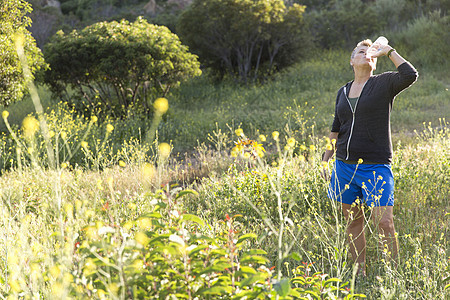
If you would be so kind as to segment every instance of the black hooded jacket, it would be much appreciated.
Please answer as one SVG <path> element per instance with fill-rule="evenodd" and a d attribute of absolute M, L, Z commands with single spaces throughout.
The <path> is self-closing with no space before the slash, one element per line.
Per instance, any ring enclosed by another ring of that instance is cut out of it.
<path fill-rule="evenodd" d="M 337 159 L 348 161 L 357 161 L 361 158 L 366 162 L 384 164 L 390 164 L 392 161 L 392 147 L 390 123 L 390 114 L 392 110 L 394 98 L 403 90 L 407 88 L 417 80 L 418 72 L 410 63 L 406 62 L 397 67 L 398 72 L 386 72 L 378 75 L 374 75 L 369 78 L 362 90 L 353 112 L 348 98 L 348 94 L 353 81 L 348 82 L 346 85 L 339 89 L 336 100 L 335 117 L 332 126 L 332 132 L 338 132 L 337 148 L 336 155 Z"/>

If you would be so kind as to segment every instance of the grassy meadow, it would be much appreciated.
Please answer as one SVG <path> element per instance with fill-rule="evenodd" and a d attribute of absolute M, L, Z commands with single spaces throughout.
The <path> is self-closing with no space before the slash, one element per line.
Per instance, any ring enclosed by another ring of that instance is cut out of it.
<path fill-rule="evenodd" d="M 326 139 L 332 121 L 336 91 L 353 77 L 347 52 L 326 51 L 279 74 L 263 84 L 242 87 L 231 82 L 214 83 L 207 75 L 185 83 L 168 94 L 169 110 L 161 109 L 162 120 L 132 117 L 121 120 L 98 119 L 77 114 L 67 104 L 53 101 L 45 88 L 40 88 L 40 98 L 46 109 L 45 118 L 25 117 L 34 110 L 31 99 L 2 109 L 0 149 L 1 232 L 0 237 L 0 294 L 2 299 L 67 299 L 347 299 L 448 299 L 450 295 L 450 193 L 449 124 L 445 117 L 450 116 L 448 81 L 429 70 L 419 70 L 419 81 L 397 97 L 391 118 L 395 151 L 393 169 L 396 185 L 394 219 L 398 235 L 400 259 L 397 268 L 392 265 L 386 252 L 378 247 L 380 237 L 371 219 L 371 208 L 365 208 L 368 247 L 367 278 L 356 278 L 345 235 L 346 223 L 338 206 L 326 197 L 327 183 L 322 177 L 321 155 L 330 142 Z M 378 72 L 394 69 L 390 62 L 383 58 L 378 63 Z M 155 122 L 155 139 L 145 139 Z"/>

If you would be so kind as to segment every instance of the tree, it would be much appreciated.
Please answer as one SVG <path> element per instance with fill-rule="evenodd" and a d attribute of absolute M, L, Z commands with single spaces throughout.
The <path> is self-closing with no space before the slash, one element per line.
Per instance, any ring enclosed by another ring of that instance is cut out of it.
<path fill-rule="evenodd" d="M 188 48 L 182 44 L 176 35 L 172 33 L 165 27 L 150 24 L 142 18 L 138 18 L 135 22 L 131 23 L 125 20 L 118 22 L 99 22 L 80 31 L 74 30 L 69 35 L 61 31 L 56 34 L 46 46 L 44 52 L 46 60 L 50 65 L 50 69 L 45 73 L 45 81 L 58 96 L 67 95 L 67 88 L 77 91 L 78 98 L 86 100 L 90 106 L 96 106 L 99 99 L 111 112 L 121 114 L 126 113 L 131 106 L 148 108 L 147 100 L 149 96 L 165 96 L 171 87 L 192 76 L 197 76 L 201 74 L 200 65 L 196 56 L 188 52 Z"/>
<path fill-rule="evenodd" d="M 41 51 L 37 48 L 35 40 L 27 29 L 30 25 L 31 21 L 26 15 L 31 12 L 31 7 L 26 1 L 18 0 L 2 0 L 0 4 L 0 105 L 6 105 L 21 100 L 26 92 L 26 85 L 19 59 L 15 48 L 14 39 L 20 33 L 24 34 L 25 42 L 25 53 L 28 64 L 33 75 L 38 70 L 45 66 Z"/>
<path fill-rule="evenodd" d="M 276 68 L 281 68 L 285 66 L 283 62 L 294 61 L 299 58 L 307 43 L 306 25 L 303 21 L 302 15 L 304 11 L 304 6 L 295 4 L 287 8 L 282 0 L 212 0 L 208 1 L 194 0 L 190 7 L 181 15 L 177 30 L 181 37 L 200 58 L 205 65 L 220 73 L 227 73 L 237 77 L 244 82 L 257 78 Z M 296 49 L 290 53 L 281 49 Z M 283 60 L 282 54 L 288 57 Z M 293 28 L 296 32 L 290 32 Z"/>

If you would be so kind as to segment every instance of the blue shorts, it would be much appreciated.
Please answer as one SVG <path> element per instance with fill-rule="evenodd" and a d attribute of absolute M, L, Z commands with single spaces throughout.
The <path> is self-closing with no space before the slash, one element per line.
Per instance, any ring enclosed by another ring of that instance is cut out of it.
<path fill-rule="evenodd" d="M 331 177 L 328 193 L 329 198 L 343 203 L 350 204 L 356 202 L 361 204 L 363 200 L 369 206 L 394 206 L 394 182 L 392 170 L 390 164 L 349 164 L 339 160 L 336 160 Z"/>

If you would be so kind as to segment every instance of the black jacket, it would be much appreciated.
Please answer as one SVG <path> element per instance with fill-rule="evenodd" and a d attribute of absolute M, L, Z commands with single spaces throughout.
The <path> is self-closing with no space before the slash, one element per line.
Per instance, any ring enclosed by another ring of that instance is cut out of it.
<path fill-rule="evenodd" d="M 416 69 L 410 64 L 406 62 L 397 67 L 398 72 L 387 72 L 377 75 L 371 76 L 362 89 L 361 94 L 353 112 L 348 99 L 348 94 L 353 81 L 349 82 L 339 90 L 336 98 L 335 117 L 332 126 L 332 132 L 339 132 L 337 143 L 336 157 L 342 160 L 357 161 L 361 158 L 366 162 L 385 164 L 390 164 L 392 160 L 392 148 L 390 124 L 390 116 L 395 96 L 415 82 L 418 76 Z"/>

